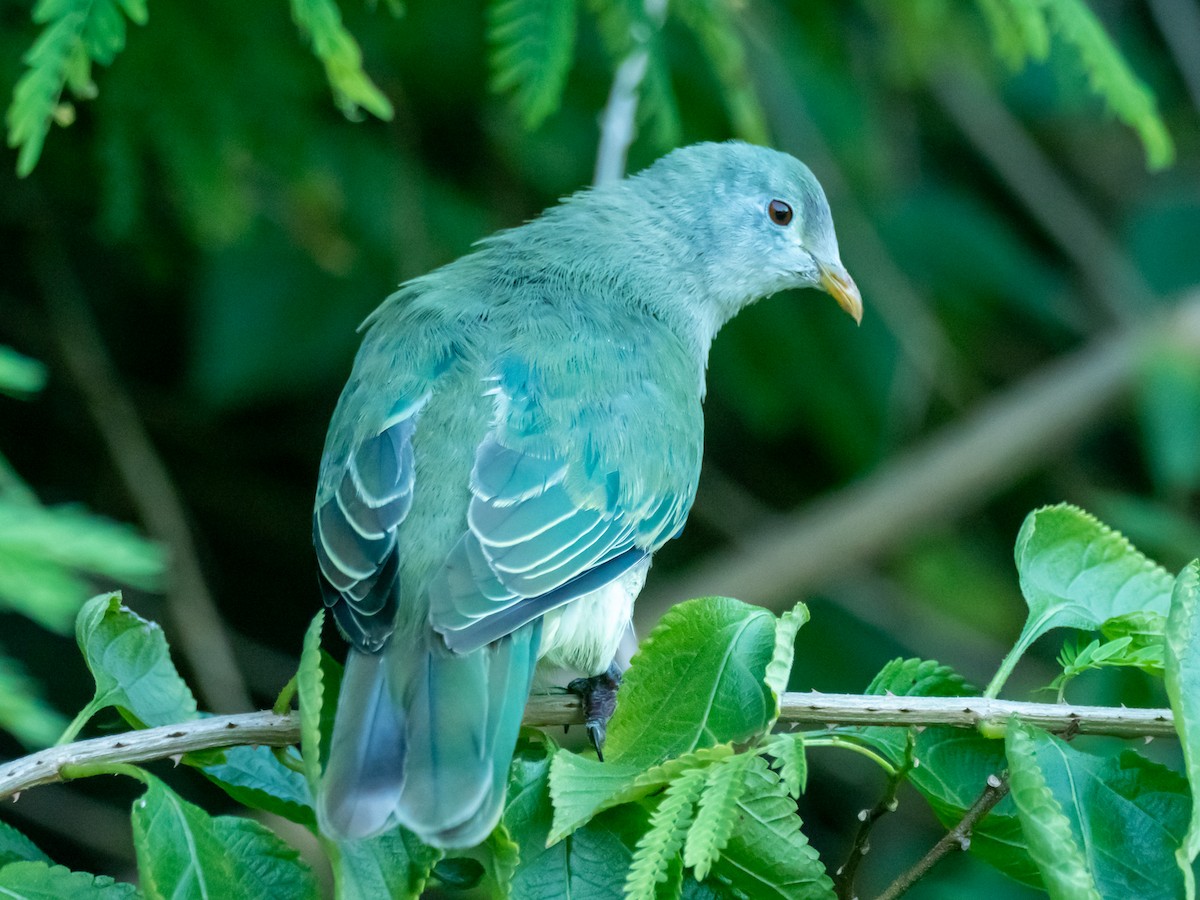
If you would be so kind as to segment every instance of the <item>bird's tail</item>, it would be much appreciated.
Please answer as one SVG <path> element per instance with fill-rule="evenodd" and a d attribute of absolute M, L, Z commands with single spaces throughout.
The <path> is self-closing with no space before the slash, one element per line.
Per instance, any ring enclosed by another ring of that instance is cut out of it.
<path fill-rule="evenodd" d="M 439 647 L 419 648 L 394 640 L 377 655 L 351 650 L 342 684 L 328 763 L 321 784 L 319 808 L 322 829 L 331 835 L 347 838 L 369 837 L 401 823 L 427 843 L 440 847 L 469 847 L 484 841 L 500 818 L 509 768 L 537 658 L 541 627 L 540 619 L 485 647 L 466 654 L 456 654 Z"/>

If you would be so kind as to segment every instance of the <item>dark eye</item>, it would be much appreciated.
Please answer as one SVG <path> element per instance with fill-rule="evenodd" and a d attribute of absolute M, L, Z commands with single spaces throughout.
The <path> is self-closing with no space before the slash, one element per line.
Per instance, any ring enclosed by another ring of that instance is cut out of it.
<path fill-rule="evenodd" d="M 791 206 L 782 200 L 774 199 L 768 205 L 768 214 L 772 222 L 780 226 L 785 226 L 789 224 L 793 217 L 793 210 Z"/>

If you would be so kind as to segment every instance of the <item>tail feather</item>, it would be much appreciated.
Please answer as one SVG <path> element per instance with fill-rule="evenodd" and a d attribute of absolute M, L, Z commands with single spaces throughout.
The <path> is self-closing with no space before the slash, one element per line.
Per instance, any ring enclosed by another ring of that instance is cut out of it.
<path fill-rule="evenodd" d="M 468 848 L 485 840 L 502 813 L 508 771 L 536 663 L 541 631 L 540 619 L 488 646 L 463 655 L 440 648 L 418 649 L 393 640 L 379 655 L 351 651 L 343 683 L 328 766 L 321 786 L 320 813 L 322 828 L 332 835 L 348 838 L 370 837 L 399 822 L 432 846 Z"/>
<path fill-rule="evenodd" d="M 384 655 L 350 650 L 343 677 L 328 763 L 322 780 L 318 812 L 323 831 L 348 838 L 368 836 L 384 830 L 393 820 L 393 813 L 404 783 L 406 747 L 404 710 L 392 697 L 385 674 L 387 663 Z"/>

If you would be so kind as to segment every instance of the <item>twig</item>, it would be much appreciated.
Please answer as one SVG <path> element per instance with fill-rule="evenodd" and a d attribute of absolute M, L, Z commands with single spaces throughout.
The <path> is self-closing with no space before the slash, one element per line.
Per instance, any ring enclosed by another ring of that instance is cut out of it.
<path fill-rule="evenodd" d="M 894 881 L 876 900 L 895 900 L 905 893 L 939 861 L 950 852 L 956 850 L 962 851 L 969 848 L 972 832 L 977 823 L 1007 795 L 1009 788 L 1007 773 L 1000 777 L 993 775 L 988 777 L 985 788 L 973 805 L 968 809 L 959 823 L 940 839 L 920 861 Z"/>
<path fill-rule="evenodd" d="M 252 701 L 239 672 L 217 608 L 205 582 L 183 505 L 165 465 L 157 454 L 131 399 L 123 390 L 82 289 L 73 274 L 68 257 L 47 226 L 35 261 L 37 275 L 57 325 L 59 343 L 66 363 L 86 401 L 90 414 L 150 534 L 167 546 L 170 559 L 166 597 L 166 609 L 173 643 L 179 647 L 194 675 L 197 689 L 207 708 L 221 712 L 252 709 Z"/>
<path fill-rule="evenodd" d="M 760 531 L 752 543 L 709 557 L 678 580 L 653 584 L 637 605 L 639 629 L 644 631 L 679 598 L 727 593 L 751 602 L 770 604 L 829 578 L 913 535 L 929 523 L 946 524 L 1026 472 L 1044 464 L 1121 397 L 1135 377 L 1143 348 L 1172 335 L 1200 335 L 1200 295 L 1192 294 L 1169 316 L 1097 341 L 1070 356 L 1050 364 L 1019 383 L 1001 391 L 970 414 L 941 430 L 862 480 Z"/>
<path fill-rule="evenodd" d="M 601 117 L 600 136 L 593 182 L 597 186 L 613 183 L 624 177 L 628 150 L 634 138 L 639 88 L 647 70 L 649 59 L 648 43 L 654 35 L 648 31 L 632 35 L 634 47 L 618 66 L 606 105 Z M 645 0 L 644 5 L 647 20 L 656 28 L 660 28 L 666 18 L 667 0 Z"/>
<path fill-rule="evenodd" d="M 876 823 L 885 815 L 896 810 L 898 804 L 897 797 L 900 787 L 913 767 L 915 744 L 915 734 L 911 728 L 908 732 L 905 762 L 889 776 L 883 796 L 873 808 L 862 810 L 859 815 L 859 825 L 846 861 L 836 874 L 835 883 L 839 900 L 852 900 L 855 896 L 854 883 L 859 866 L 870 849 L 869 836 Z"/>
<path fill-rule="evenodd" d="M 782 696 L 780 721 L 821 725 L 949 725 L 963 727 L 985 727 L 999 734 L 1010 717 L 1053 732 L 1100 734 L 1127 738 L 1176 735 L 1170 709 L 1114 708 L 1028 703 L 971 697 L 949 698 L 845 695 L 812 693 L 787 693 Z M 73 743 L 44 750 L 0 766 L 0 799 L 16 795 L 28 788 L 61 780 L 61 767 L 71 765 L 148 762 L 199 750 L 241 745 L 287 746 L 299 739 L 299 720 L 295 714 L 281 715 L 266 711 L 202 719 Z M 584 719 L 578 697 L 563 693 L 532 696 L 525 710 L 524 724 L 532 726 L 557 726 L 582 723 Z"/>

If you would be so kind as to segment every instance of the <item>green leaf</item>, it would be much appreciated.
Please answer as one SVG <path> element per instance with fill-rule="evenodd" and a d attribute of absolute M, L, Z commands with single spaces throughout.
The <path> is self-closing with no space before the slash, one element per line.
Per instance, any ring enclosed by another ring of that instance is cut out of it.
<path fill-rule="evenodd" d="M 22 60 L 28 68 L 17 82 L 6 116 L 9 147 L 20 148 L 16 171 L 22 178 L 32 171 L 38 160 L 51 124 L 59 115 L 63 90 L 69 83 L 79 96 L 88 97 L 95 93 L 90 78 L 84 74 L 92 61 L 107 65 L 125 45 L 125 24 L 121 9 L 139 9 L 141 17 L 129 16 L 140 25 L 145 21 L 144 6 L 127 1 L 119 5 L 112 0 L 65 0 L 57 3 L 39 3 L 33 13 L 33 21 L 46 26 Z"/>
<path fill-rule="evenodd" d="M 1083 0 L 1054 0 L 1043 5 L 1047 18 L 1057 35 L 1076 50 L 1094 92 L 1103 98 L 1116 117 L 1134 129 L 1141 139 L 1149 169 L 1162 169 L 1174 161 L 1175 152 L 1172 140 L 1156 108 L 1154 96 L 1144 83 L 1136 77 L 1092 11 Z"/>
<path fill-rule="evenodd" d="M 744 767 L 745 784 L 743 793 L 737 804 L 739 815 L 738 822 L 718 861 L 713 866 L 712 877 L 730 886 L 744 896 L 763 900 L 830 900 L 834 897 L 833 886 L 817 854 L 801 831 L 802 824 L 793 800 L 789 798 L 777 776 L 760 757 L 750 756 Z"/>
<path fill-rule="evenodd" d="M 1165 685 L 1182 747 L 1187 777 L 1191 787 L 1193 801 L 1187 833 L 1177 852 L 1177 861 L 1183 875 L 1187 899 L 1193 900 L 1196 890 L 1192 864 L 1200 850 L 1200 730 L 1200 559 L 1189 564 L 1177 577 L 1167 620 L 1166 641 Z"/>
<path fill-rule="evenodd" d="M 654 900 L 660 883 L 668 880 L 671 861 L 675 859 L 683 843 L 693 812 L 693 808 L 706 782 L 706 773 L 700 769 L 690 769 L 671 782 L 651 815 L 649 827 L 638 843 L 625 883 L 626 900 Z"/>
<path fill-rule="evenodd" d="M 645 797 L 663 787 L 690 769 L 704 767 L 733 755 L 734 751 L 731 744 L 721 744 L 687 753 L 646 769 L 608 761 L 603 762 L 560 749 L 554 754 L 550 769 L 549 780 L 554 809 L 554 824 L 550 837 L 551 843 L 560 840 L 601 811 Z"/>
<path fill-rule="evenodd" d="M 799 630 L 810 618 L 809 609 L 802 603 L 797 603 L 793 608 L 780 616 L 775 625 L 775 647 L 772 657 L 765 670 L 764 681 L 774 696 L 775 702 L 774 713 L 764 730 L 768 731 L 774 727 L 780 712 L 780 697 L 786 691 L 793 663 L 796 637 Z"/>
<path fill-rule="evenodd" d="M 885 664 L 863 693 L 871 695 L 922 696 L 939 697 L 962 696 L 976 693 L 975 689 L 966 682 L 964 678 L 952 669 L 933 660 L 925 660 L 918 658 L 896 658 Z"/>
<path fill-rule="evenodd" d="M 1029 608 L 1029 616 L 1020 636 L 984 695 L 995 698 L 1019 658 L 1036 639 L 1053 628 L 1068 627 L 1096 631 L 1104 621 L 1138 610 L 1166 614 L 1173 580 L 1169 574 L 1135 549 L 1125 538 L 1077 507 L 1062 504 L 1037 510 L 1027 517 L 1017 538 L 1015 553 L 1021 589 Z"/>
<path fill-rule="evenodd" d="M 27 837 L 19 831 L 6 823 L 0 821 L 0 869 L 13 862 L 24 861 L 52 863 L 50 858 Z"/>
<path fill-rule="evenodd" d="M 1016 738 L 1008 738 L 1009 759 L 1013 772 L 1013 791 L 1030 848 L 1048 885 L 1055 883 L 1079 884 L 1071 856 L 1076 853 L 1087 877 L 1083 882 L 1104 897 L 1136 897 L 1140 900 L 1168 900 L 1183 894 L 1183 879 L 1174 857 L 1188 827 L 1190 801 L 1186 781 L 1180 775 L 1129 750 L 1110 758 L 1083 752 L 1046 733 L 1024 726 Z M 1030 791 L 1024 798 L 1017 793 L 1017 766 L 1026 789 L 1040 783 L 1065 823 L 1072 847 L 1062 845 L 1058 827 L 1046 813 L 1041 791 Z M 1054 870 L 1061 862 L 1067 864 L 1063 871 Z M 1045 828 L 1049 833 L 1035 835 L 1036 830 Z M 1014 758 L 1013 741 L 1019 744 Z"/>
<path fill-rule="evenodd" d="M 390 120 L 394 114 L 391 103 L 363 71 L 361 49 L 342 22 L 340 12 L 334 0 L 291 0 L 293 18 L 302 32 L 311 38 L 314 52 L 325 68 L 327 79 L 333 91 L 336 103 L 348 118 L 356 118 L 361 108 L 381 119 Z"/>
<path fill-rule="evenodd" d="M 117 900 L 142 896 L 134 885 L 115 881 L 112 877 L 71 871 L 65 867 L 52 865 L 42 861 L 22 861 L 11 863 L 0 868 L 0 895 L 13 900 Z"/>
<path fill-rule="evenodd" d="M 491 57 L 492 76 L 491 89 L 499 93 L 511 92 L 526 128 L 532 130 L 558 109 L 573 57 L 577 12 L 575 0 L 498 0 L 489 6 L 489 40 L 493 47 Z"/>
<path fill-rule="evenodd" d="M 555 811 L 552 805 L 550 790 L 552 760 L 557 758 L 553 742 L 544 734 L 530 731 L 518 745 L 510 775 L 504 824 L 520 844 L 520 857 L 513 878 L 511 896 L 517 900 L 558 900 L 565 896 L 578 900 L 622 900 L 621 885 L 630 865 L 634 845 L 647 826 L 641 807 L 629 805 L 601 813 L 556 843 L 548 841 Z"/>
<path fill-rule="evenodd" d="M 1111 618 L 1100 625 L 1101 634 L 1110 641 L 1125 637 L 1131 638 L 1130 650 L 1162 646 L 1164 640 L 1166 627 L 1166 616 L 1160 613 L 1143 610 L 1139 610 Z"/>
<path fill-rule="evenodd" d="M 694 820 L 687 833 L 683 859 L 685 865 L 694 869 L 695 878 L 703 880 L 728 843 L 739 816 L 736 805 L 745 788 L 745 771 L 751 756 L 745 754 L 731 757 L 721 763 L 708 767 Z"/>
<path fill-rule="evenodd" d="M 57 631 L 65 634 L 88 593 L 87 583 L 75 576 L 74 571 L 98 575 L 146 588 L 157 587 L 165 565 L 162 550 L 129 528 L 74 506 L 45 507 L 0 496 L 0 602 Z"/>
<path fill-rule="evenodd" d="M 76 728 L 101 709 L 114 706 L 125 720 L 137 728 L 171 724 L 195 718 L 197 708 L 195 699 L 173 664 L 166 639 L 160 626 L 137 615 L 122 604 L 119 592 L 94 597 L 81 609 L 76 625 L 77 642 L 96 683 L 96 693 L 75 724 Z"/>
<path fill-rule="evenodd" d="M 774 657 L 776 620 L 768 611 L 727 598 L 706 598 L 684 602 L 668 612 L 641 646 L 624 679 L 620 702 L 610 724 L 605 748 L 606 758 L 615 763 L 646 767 L 702 747 L 745 740 L 763 731 L 774 717 L 775 699 L 764 681 L 767 667 Z"/>
<path fill-rule="evenodd" d="M 766 746 L 766 752 L 775 760 L 771 767 L 778 772 L 782 782 L 792 799 L 799 800 L 806 789 L 807 777 L 807 760 L 802 733 L 773 735 Z"/>
<path fill-rule="evenodd" d="M 305 633 L 297 679 L 297 690 L 301 722 L 301 752 L 304 769 L 311 793 L 314 797 L 318 795 L 322 769 L 322 720 L 325 715 L 325 710 L 320 641 L 325 614 L 323 609 L 317 612 Z M 337 703 L 331 702 L 327 706 L 334 707 Z"/>
<path fill-rule="evenodd" d="M 1006 750 L 1010 768 L 1011 793 L 1017 806 L 1030 853 L 1038 866 L 1052 900 L 1102 900 L 1079 846 L 1075 841 L 1069 822 L 1048 786 L 1038 763 L 1037 754 L 1039 739 L 1035 730 L 1023 725 L 1014 718 L 1009 723 L 1006 738 Z"/>
<path fill-rule="evenodd" d="M 361 898 L 395 898 L 399 900 L 415 900 L 423 891 L 435 864 L 442 856 L 441 852 L 422 843 L 416 836 L 402 828 L 396 828 L 373 838 L 327 844 L 333 865 L 337 899 L 354 900 Z"/>
<path fill-rule="evenodd" d="M 66 719 L 49 705 L 41 694 L 40 688 L 13 659 L 0 655 L 0 729 L 7 731 L 29 748 L 40 748 L 54 743 L 67 724 Z M 0 865 L 4 859 L 0 849 Z"/>
<path fill-rule="evenodd" d="M 178 900 L 187 898 L 256 897 L 318 898 L 317 882 L 310 869 L 300 860 L 298 852 L 286 845 L 267 828 L 249 819 L 230 816 L 209 816 L 205 811 L 181 798 L 156 777 L 143 773 L 147 791 L 133 803 L 132 819 L 134 844 L 142 887 L 148 898 Z"/>
<path fill-rule="evenodd" d="M 983 14 L 992 37 L 996 54 L 1014 70 L 1019 69 L 1027 59 L 1044 60 L 1049 53 L 1050 39 L 1048 28 L 1041 5 L 1037 0 L 977 0 L 977 4 Z"/>
<path fill-rule="evenodd" d="M 225 749 L 219 752 L 220 762 L 205 762 L 199 767 L 203 774 L 219 786 L 236 801 L 250 808 L 270 812 L 314 830 L 316 825 L 312 794 L 305 776 L 281 763 L 271 748 L 240 746 Z M 295 748 L 286 748 L 285 752 L 294 756 Z"/>
<path fill-rule="evenodd" d="M 38 361 L 22 355 L 9 347 L 0 345 L 0 392 L 16 397 L 25 397 L 41 390 L 46 382 L 46 370 L 44 365 Z"/>

